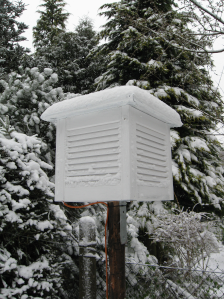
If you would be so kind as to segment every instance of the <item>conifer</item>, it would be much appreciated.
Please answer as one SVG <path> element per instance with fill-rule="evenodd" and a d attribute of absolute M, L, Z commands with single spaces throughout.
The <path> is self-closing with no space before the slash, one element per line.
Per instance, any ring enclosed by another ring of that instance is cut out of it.
<path fill-rule="evenodd" d="M 45 9 L 43 10 L 38 10 L 38 13 L 40 13 L 40 17 L 37 22 L 37 25 L 33 29 L 33 34 L 34 40 L 33 40 L 35 48 L 41 47 L 45 45 L 53 44 L 55 39 L 60 33 L 65 31 L 66 22 L 70 13 L 64 12 L 64 8 L 67 3 L 63 0 L 43 0 L 44 3 L 39 6 Z"/>
<path fill-rule="evenodd" d="M 171 137 L 173 160 L 173 169 L 175 198 L 186 208 L 199 204 L 200 209 L 222 213 L 223 201 L 223 186 L 224 182 L 223 173 L 223 168 L 220 162 L 219 156 L 221 148 L 220 144 L 214 135 L 218 122 L 223 123 L 223 105 L 219 94 L 214 88 L 206 67 L 212 66 L 211 57 L 206 53 L 201 53 L 200 48 L 211 45 L 209 40 L 199 40 L 192 29 L 189 29 L 192 22 L 188 14 L 174 9 L 173 2 L 167 1 L 124 0 L 122 1 L 103 5 L 101 15 L 107 16 L 108 20 L 100 34 L 102 38 L 107 39 L 107 43 L 100 45 L 94 53 L 104 55 L 106 63 L 104 73 L 95 80 L 97 90 L 108 88 L 119 85 L 136 85 L 147 90 L 178 111 L 183 123 L 182 127 L 171 131 Z M 181 31 L 188 32 L 188 38 L 184 42 L 180 35 Z"/>
<path fill-rule="evenodd" d="M 40 70 L 47 67 L 53 69 L 58 75 L 58 79 L 57 86 L 62 87 L 64 92 L 68 92 L 85 94 L 94 90 L 92 88 L 95 79 L 100 73 L 101 68 L 100 59 L 91 57 L 88 56 L 91 50 L 98 45 L 98 38 L 95 31 L 93 29 L 93 22 L 87 17 L 83 17 L 78 24 L 74 32 L 60 32 L 54 39 L 54 44 L 45 45 L 40 48 L 38 48 L 34 55 L 34 58 L 30 65 L 34 66 L 38 66 Z M 101 61 L 102 63 L 102 56 Z"/>
<path fill-rule="evenodd" d="M 21 0 L 14 2 L 7 0 L 0 0 L 0 16 L 1 14 L 0 21 L 0 75 L 1 77 L 14 70 L 18 70 L 18 67 L 20 64 L 24 54 L 29 52 L 29 49 L 23 47 L 23 46 L 19 43 L 27 39 L 22 35 L 28 27 L 25 23 L 19 21 L 18 17 L 19 18 L 22 14 L 25 9 L 25 5 Z"/>
<path fill-rule="evenodd" d="M 44 146 L 43 151 L 46 154 L 41 158 L 43 159 L 52 165 L 54 164 L 55 138 L 55 127 L 49 123 L 40 121 L 40 117 L 44 110 L 55 102 L 56 102 L 65 98 L 62 88 L 54 88 L 54 87 L 58 80 L 58 76 L 49 68 L 45 68 L 41 73 L 36 66 L 31 69 L 27 68 L 24 70 L 21 66 L 18 72 L 13 72 L 8 75 L 8 80 L 1 80 L 0 85 L 4 91 L 0 95 L 0 113 L 3 119 L 8 115 L 10 116 L 10 122 L 17 132 L 24 133 L 29 136 L 37 135 L 48 146 Z"/>
<path fill-rule="evenodd" d="M 53 167 L 40 159 L 40 155 L 43 142 L 35 136 L 29 136 L 23 133 L 18 132 L 9 124 L 9 116 L 4 119 L 0 118 L 0 183 L 2 187 L 0 193 L 0 237 L 1 241 L 0 248 L 0 272 L 1 276 L 0 285 L 0 296 L 2 299 L 15 298 L 64 298 L 60 291 L 64 282 L 63 272 L 65 267 L 61 267 L 61 262 L 65 264 L 73 250 L 74 243 L 70 237 L 72 228 L 68 222 L 67 218 L 59 206 L 53 203 L 54 192 L 54 184 L 50 182 L 45 171 Z"/>

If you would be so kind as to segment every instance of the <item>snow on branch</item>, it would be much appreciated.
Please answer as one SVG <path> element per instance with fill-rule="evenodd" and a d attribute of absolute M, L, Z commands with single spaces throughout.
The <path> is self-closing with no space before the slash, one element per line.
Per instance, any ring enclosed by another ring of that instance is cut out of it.
<path fill-rule="evenodd" d="M 172 213 L 165 213 L 155 216 L 154 221 L 154 230 L 151 236 L 154 242 L 161 242 L 167 245 L 175 254 L 177 258 L 177 263 L 182 267 L 187 267 L 190 269 L 194 268 L 199 264 L 205 271 L 210 253 L 219 252 L 219 246 L 216 235 L 214 234 L 215 230 L 215 224 L 211 220 L 206 213 L 197 213 L 193 211 L 181 211 L 175 211 L 176 214 Z"/>

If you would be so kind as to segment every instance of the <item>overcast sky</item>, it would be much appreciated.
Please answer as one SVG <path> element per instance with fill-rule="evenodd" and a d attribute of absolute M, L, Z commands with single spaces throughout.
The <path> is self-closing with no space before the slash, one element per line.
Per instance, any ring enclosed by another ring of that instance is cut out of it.
<path fill-rule="evenodd" d="M 99 31 L 100 26 L 104 24 L 106 19 L 98 15 L 99 7 L 106 3 L 111 3 L 116 1 L 114 0 L 81 0 L 77 1 L 73 0 L 66 0 L 67 6 L 66 4 L 65 10 L 71 14 L 68 20 L 67 27 L 68 30 L 73 30 L 78 23 L 80 18 L 87 15 L 93 20 L 94 24 L 95 30 Z M 28 25 L 29 25 L 29 29 L 24 33 L 28 40 L 27 42 L 23 42 L 23 45 L 29 48 L 32 48 L 32 27 L 36 25 L 36 22 L 40 15 L 36 11 L 41 8 L 37 6 L 44 2 L 40 0 L 22 0 L 27 5 L 26 10 L 22 15 L 21 20 Z M 219 54 L 214 54 L 213 57 L 216 67 L 216 68 L 212 74 L 213 81 L 215 86 L 217 86 L 219 82 L 224 66 L 224 53 Z M 223 74 L 219 85 L 221 93 L 224 99 L 224 74 Z M 222 47 L 221 43 L 214 48 L 218 48 Z M 222 45 L 224 42 L 222 39 Z"/>

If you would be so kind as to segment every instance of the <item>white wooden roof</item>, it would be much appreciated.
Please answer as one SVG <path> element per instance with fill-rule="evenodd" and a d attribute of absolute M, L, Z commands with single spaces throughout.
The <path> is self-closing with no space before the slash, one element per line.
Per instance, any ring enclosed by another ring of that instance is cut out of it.
<path fill-rule="evenodd" d="M 126 105 L 129 105 L 164 122 L 168 124 L 171 127 L 180 127 L 182 124 L 179 114 L 173 109 L 151 94 L 146 90 L 133 86 L 119 86 L 121 87 L 116 87 L 76 97 L 56 103 L 49 107 L 45 111 L 41 116 L 43 120 L 51 122 L 56 122 L 57 119 L 65 118 L 97 111 L 119 107 Z"/>

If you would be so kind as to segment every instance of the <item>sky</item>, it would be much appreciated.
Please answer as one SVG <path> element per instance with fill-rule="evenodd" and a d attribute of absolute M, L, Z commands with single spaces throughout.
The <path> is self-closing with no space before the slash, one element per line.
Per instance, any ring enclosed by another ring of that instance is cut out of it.
<path fill-rule="evenodd" d="M 116 1 L 114 0 L 81 0 L 77 1 L 71 0 L 66 0 L 67 6 L 66 4 L 65 10 L 70 13 L 70 16 L 67 23 L 67 29 L 72 31 L 79 21 L 83 16 L 89 16 L 93 21 L 95 30 L 99 31 L 101 26 L 105 23 L 106 19 L 103 17 L 98 15 L 100 6 L 106 3 L 111 3 Z M 29 28 L 23 35 L 27 37 L 28 41 L 21 44 L 26 47 L 33 49 L 32 44 L 32 29 L 36 24 L 36 22 L 40 15 L 36 11 L 41 8 L 37 6 L 44 2 L 40 0 L 22 0 L 27 5 L 26 10 L 20 18 L 25 24 L 29 25 Z M 213 54 L 213 59 L 215 64 L 215 68 L 211 73 L 215 88 L 219 85 L 220 92 L 224 100 L 224 53 Z M 224 41 L 220 40 L 221 41 L 217 42 L 214 48 L 221 48 Z"/>

